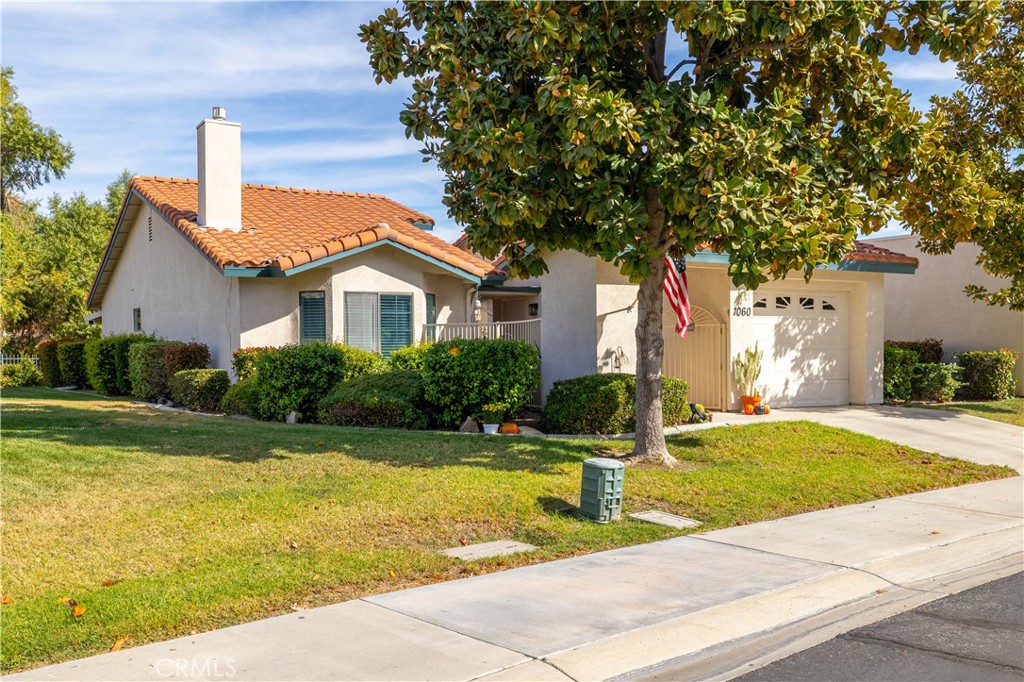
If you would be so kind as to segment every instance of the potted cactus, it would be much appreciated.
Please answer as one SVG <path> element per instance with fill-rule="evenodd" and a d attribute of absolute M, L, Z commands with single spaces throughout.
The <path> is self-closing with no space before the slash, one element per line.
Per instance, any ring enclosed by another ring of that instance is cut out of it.
<path fill-rule="evenodd" d="M 762 397 L 761 392 L 757 389 L 756 382 L 760 377 L 763 354 L 756 342 L 754 347 L 737 354 L 733 360 L 733 374 L 741 394 L 741 400 L 744 413 L 752 414 L 756 408 L 761 403 Z"/>

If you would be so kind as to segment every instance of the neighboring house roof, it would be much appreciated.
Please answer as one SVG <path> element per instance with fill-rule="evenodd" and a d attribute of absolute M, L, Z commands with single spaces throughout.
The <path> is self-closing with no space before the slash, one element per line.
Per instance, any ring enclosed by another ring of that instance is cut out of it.
<path fill-rule="evenodd" d="M 873 244 L 858 240 L 856 240 L 854 250 L 845 256 L 845 260 L 853 260 L 871 262 L 895 263 L 916 266 L 920 265 L 917 258 L 883 248 Z"/>
<path fill-rule="evenodd" d="M 425 231 L 433 227 L 434 221 L 428 216 L 380 195 L 311 190 L 247 184 L 242 186 L 242 231 L 235 231 L 202 227 L 197 223 L 198 185 L 196 180 L 138 176 L 133 178 L 89 297 L 90 308 L 101 298 L 127 236 L 126 229 L 137 211 L 140 200 L 149 203 L 226 275 L 245 276 L 284 276 L 371 246 L 388 243 L 478 281 L 494 272 L 493 265 Z"/>

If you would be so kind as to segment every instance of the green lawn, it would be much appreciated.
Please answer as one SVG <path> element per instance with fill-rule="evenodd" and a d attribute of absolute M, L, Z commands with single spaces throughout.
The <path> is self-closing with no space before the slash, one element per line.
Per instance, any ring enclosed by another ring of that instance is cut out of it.
<path fill-rule="evenodd" d="M 921 407 L 929 409 L 935 409 L 970 415 L 1024 427 L 1024 398 L 1019 397 L 1002 400 L 983 402 L 961 402 L 942 404 L 913 404 L 914 407 Z"/>
<path fill-rule="evenodd" d="M 629 444 L 434 433 L 409 433 L 276 424 L 164 412 L 128 403 L 42 389 L 5 389 L 2 408 L 2 593 L 13 599 L 3 607 L 0 664 L 5 672 L 104 652 L 122 637 L 127 647 L 365 595 L 679 535 L 678 531 L 634 521 L 600 526 L 554 510 L 578 502 L 581 460 L 610 448 L 629 449 Z M 927 489 L 1011 475 L 1011 470 L 944 459 L 855 434 L 802 421 L 711 429 L 671 438 L 670 449 L 684 466 L 673 470 L 633 467 L 626 471 L 626 510 L 660 509 L 703 520 L 706 528 L 717 528 Z M 506 537 L 540 546 L 535 553 L 465 564 L 438 554 L 438 549 Z M 71 616 L 69 598 L 87 608 L 79 619 Z"/>

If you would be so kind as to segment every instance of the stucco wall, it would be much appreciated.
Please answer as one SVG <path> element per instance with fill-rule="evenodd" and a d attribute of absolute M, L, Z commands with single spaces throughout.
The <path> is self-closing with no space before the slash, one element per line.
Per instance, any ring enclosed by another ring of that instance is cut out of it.
<path fill-rule="evenodd" d="M 550 270 L 542 279 L 541 304 L 542 373 L 542 395 L 546 395 L 555 381 L 595 373 L 598 368 L 594 351 L 596 347 L 596 269 L 595 260 L 573 251 L 556 251 L 544 255 Z"/>
<path fill-rule="evenodd" d="M 103 332 L 107 335 L 133 332 L 133 308 L 140 308 L 143 331 L 168 339 L 204 342 L 210 347 L 213 367 L 230 368 L 230 356 L 239 339 L 239 288 L 236 280 L 222 276 L 219 270 L 191 245 L 190 241 L 168 223 L 159 213 L 144 204 L 132 225 L 101 304 Z M 148 220 L 153 220 L 153 240 L 149 241 Z"/>
<path fill-rule="evenodd" d="M 327 337 L 338 342 L 344 342 L 344 297 L 346 292 L 365 292 L 409 294 L 413 295 L 413 341 L 420 341 L 426 314 L 425 292 L 435 294 L 438 323 L 466 321 L 466 292 L 471 286 L 469 282 L 448 274 L 416 257 L 386 245 L 378 247 L 290 277 L 245 279 L 241 287 L 243 346 L 275 346 L 297 343 L 299 339 L 299 292 L 324 290 L 327 313 Z"/>
<path fill-rule="evenodd" d="M 1006 286 L 1007 282 L 987 275 L 975 262 L 981 249 L 972 244 L 961 244 L 949 255 L 928 255 L 917 249 L 914 235 L 869 240 L 879 246 L 919 258 L 920 265 L 914 276 L 886 276 L 884 293 L 887 303 L 885 322 L 885 338 L 895 340 L 910 340 L 937 338 L 943 340 L 944 360 L 951 363 L 955 353 L 970 350 L 993 350 L 1006 347 L 1024 356 L 1024 312 L 1016 312 L 969 299 L 962 291 L 966 284 L 978 284 L 991 289 Z M 1024 358 L 1016 364 L 1017 393 L 1024 396 Z"/>

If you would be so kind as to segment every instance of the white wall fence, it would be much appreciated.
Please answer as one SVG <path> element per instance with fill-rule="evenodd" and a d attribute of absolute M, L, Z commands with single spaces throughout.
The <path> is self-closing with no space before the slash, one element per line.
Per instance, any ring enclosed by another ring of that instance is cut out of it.
<path fill-rule="evenodd" d="M 0 354 L 0 366 L 19 364 L 25 361 L 32 361 L 37 367 L 39 363 L 38 357 L 33 355 L 6 355 Z"/>
<path fill-rule="evenodd" d="M 530 320 L 507 322 L 479 323 L 428 324 L 424 325 L 421 342 L 446 341 L 462 339 L 495 339 L 518 340 L 526 342 L 540 349 L 540 317 Z"/>

